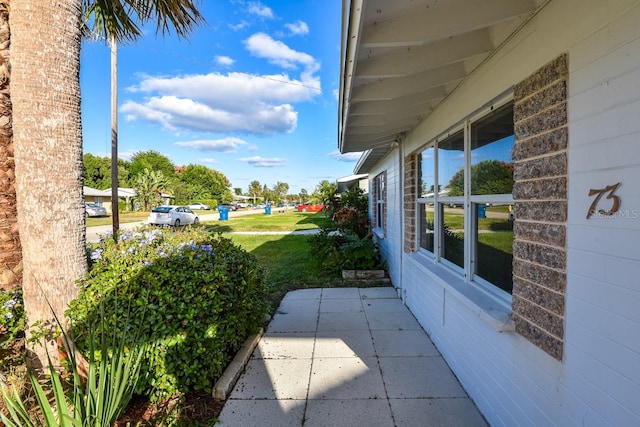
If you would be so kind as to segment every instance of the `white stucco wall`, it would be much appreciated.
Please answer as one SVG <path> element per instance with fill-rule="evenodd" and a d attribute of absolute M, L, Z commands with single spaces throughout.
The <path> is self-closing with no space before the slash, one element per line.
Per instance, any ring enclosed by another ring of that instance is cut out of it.
<path fill-rule="evenodd" d="M 402 149 L 404 154 L 416 150 L 433 138 L 562 53 L 568 52 L 569 70 L 569 152 L 567 247 L 567 280 L 564 359 L 556 360 L 514 332 L 497 331 L 475 299 L 461 296 L 459 285 L 441 268 L 435 268 L 420 254 L 402 254 L 402 184 L 398 148 L 371 171 L 370 178 L 386 169 L 388 176 L 388 233 L 380 243 L 384 254 L 390 259 L 390 272 L 395 285 L 404 288 L 405 300 L 489 422 L 497 426 L 588 425 L 640 426 L 640 229 L 640 2 L 619 0 L 552 0 L 525 28 L 475 73 L 424 122 L 408 135 Z M 622 182 L 617 194 L 621 199 L 620 212 L 614 217 L 585 219 L 593 197 L 588 196 L 589 189 L 602 187 Z"/>

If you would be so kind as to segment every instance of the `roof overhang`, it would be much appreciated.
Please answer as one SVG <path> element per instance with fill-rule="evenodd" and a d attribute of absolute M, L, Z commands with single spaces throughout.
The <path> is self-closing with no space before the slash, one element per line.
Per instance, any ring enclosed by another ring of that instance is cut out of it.
<path fill-rule="evenodd" d="M 434 111 L 456 88 L 463 81 L 529 20 L 548 0 L 393 0 L 343 0 L 340 91 L 339 96 L 339 149 L 341 153 L 366 151 L 362 158 L 372 159 L 359 162 L 354 173 L 368 172 L 366 165 L 372 166 L 371 161 L 383 157 L 400 135 L 408 133 Z"/>

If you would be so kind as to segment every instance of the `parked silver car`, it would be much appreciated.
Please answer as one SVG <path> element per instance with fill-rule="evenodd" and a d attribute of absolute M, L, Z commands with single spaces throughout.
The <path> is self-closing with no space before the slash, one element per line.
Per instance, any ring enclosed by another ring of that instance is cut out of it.
<path fill-rule="evenodd" d="M 102 217 L 107 216 L 107 209 L 99 205 L 92 203 L 85 203 L 85 217 Z"/>
<path fill-rule="evenodd" d="M 189 208 L 185 206 L 163 205 L 153 209 L 149 215 L 148 220 L 148 224 L 159 225 L 173 226 L 177 227 L 182 225 L 195 224 L 199 224 L 200 220 L 198 215 Z"/>
<path fill-rule="evenodd" d="M 210 206 L 206 204 L 198 202 L 196 202 L 186 206 L 189 208 L 193 210 L 210 210 Z"/>

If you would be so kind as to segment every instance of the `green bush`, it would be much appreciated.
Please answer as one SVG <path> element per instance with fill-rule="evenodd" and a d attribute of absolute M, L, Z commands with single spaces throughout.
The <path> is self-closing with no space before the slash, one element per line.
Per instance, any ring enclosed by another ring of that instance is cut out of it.
<path fill-rule="evenodd" d="M 146 392 L 154 402 L 192 390 L 210 391 L 235 353 L 250 334 L 255 333 L 262 324 L 266 310 L 264 281 L 262 272 L 253 256 L 221 236 L 209 234 L 200 229 L 189 228 L 179 231 L 147 228 L 120 234 L 117 240 L 107 237 L 91 251 L 91 266 L 89 274 L 82 284 L 79 297 L 71 303 L 67 315 L 71 318 L 74 337 L 80 347 L 86 348 L 87 331 L 86 326 L 98 320 L 100 302 L 108 310 L 105 320 L 111 329 L 124 333 L 130 328 L 144 341 L 130 344 L 153 344 L 145 356 L 142 375 L 146 380 L 139 383 L 138 393 Z"/>
<path fill-rule="evenodd" d="M 320 267 L 328 271 L 338 271 L 346 269 L 372 269 L 383 268 L 380 259 L 378 248 L 370 236 L 361 237 L 354 232 L 348 231 L 343 233 L 328 229 L 322 229 L 320 232 L 311 238 L 312 253 L 316 254 Z"/>

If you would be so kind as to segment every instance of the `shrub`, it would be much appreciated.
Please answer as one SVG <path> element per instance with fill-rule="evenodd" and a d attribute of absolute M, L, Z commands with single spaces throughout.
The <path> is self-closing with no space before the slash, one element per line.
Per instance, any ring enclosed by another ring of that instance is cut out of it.
<path fill-rule="evenodd" d="M 346 269 L 369 269 L 384 268 L 380 262 L 379 252 L 377 246 L 370 237 L 361 237 L 356 233 L 349 231 L 343 233 L 339 233 L 327 229 L 323 229 L 311 239 L 312 250 L 316 255 L 322 269 L 330 271 L 338 271 Z"/>
<path fill-rule="evenodd" d="M 138 392 L 146 392 L 154 402 L 188 390 L 210 390 L 244 340 L 261 326 L 266 309 L 263 275 L 254 257 L 227 239 L 192 228 L 176 232 L 172 230 L 148 228 L 121 233 L 117 239 L 105 238 L 91 253 L 91 269 L 81 286 L 79 297 L 73 301 L 67 314 L 71 318 L 74 337 L 80 348 L 86 348 L 87 326 L 98 319 L 100 302 L 108 310 L 105 320 L 111 329 L 126 333 L 128 328 L 134 330 L 144 343 L 153 344 L 145 356 L 142 375 L 146 380 L 139 383 Z"/>

